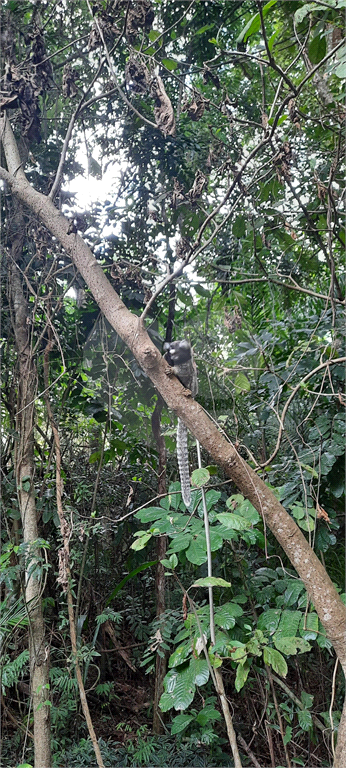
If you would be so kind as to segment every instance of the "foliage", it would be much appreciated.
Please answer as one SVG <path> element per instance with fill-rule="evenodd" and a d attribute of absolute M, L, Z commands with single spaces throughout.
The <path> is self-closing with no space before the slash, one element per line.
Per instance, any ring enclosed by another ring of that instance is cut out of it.
<path fill-rule="evenodd" d="M 139 316 L 168 272 L 177 276 L 150 304 L 146 327 L 160 351 L 166 338 L 190 338 L 200 374 L 198 401 L 278 497 L 317 553 L 340 592 L 344 584 L 343 508 L 345 488 L 344 347 L 344 88 L 345 58 L 343 2 L 256 2 L 243 0 L 137 2 L 97 3 L 44 3 L 3 2 L 2 104 L 11 121 L 28 179 L 44 195 L 52 189 L 69 125 L 72 133 L 52 198 L 90 247 L 126 306 Z M 300 580 L 260 516 L 213 465 L 193 470 L 191 509 L 182 505 L 175 452 L 175 417 L 162 408 L 161 429 L 166 449 L 167 496 L 157 499 L 157 482 L 162 470 L 151 423 L 158 396 L 135 359 L 103 318 L 85 284 L 56 240 L 25 207 L 21 207 L 23 246 L 17 259 L 28 309 L 26 319 L 37 382 L 34 434 L 35 476 L 24 480 L 24 491 L 33 483 L 41 539 L 24 543 L 14 462 L 20 439 L 19 386 L 10 287 L 14 237 L 12 226 L 18 207 L 6 190 L 2 197 L 2 471 L 1 594 L 2 684 L 11 717 L 4 714 L 4 748 L 10 764 L 24 759 L 21 730 L 13 736 L 11 714 L 20 722 L 29 717 L 28 617 L 22 591 L 25 563 L 42 588 L 47 633 L 51 639 L 51 685 L 55 764 L 94 765 L 93 751 L 82 723 L 69 639 L 66 599 L 57 581 L 61 543 L 57 511 L 53 437 L 46 406 L 47 393 L 58 425 L 62 451 L 63 504 L 70 529 L 70 562 L 77 623 L 78 657 L 106 765 L 227 765 L 219 703 L 213 698 L 212 671 L 221 667 L 236 714 L 236 727 L 260 759 L 269 762 L 267 723 L 278 765 L 286 760 L 283 749 L 293 744 L 296 764 L 300 748 L 319 764 L 330 762 L 330 750 L 314 718 L 329 712 L 333 677 L 331 645 Z M 156 737 L 149 732 L 156 659 L 169 660 L 161 706 L 169 736 Z M 155 581 L 158 541 L 167 536 L 165 610 L 156 616 Z M 207 547 L 203 521 L 202 488 L 205 492 L 210 525 L 213 577 L 207 574 Z M 286 690 L 273 681 L 285 732 L 283 742 L 269 677 L 285 678 Z M 211 643 L 208 589 L 213 588 L 217 642 Z M 344 689 L 337 679 L 334 715 L 337 721 Z M 158 74 L 166 97 L 167 114 L 158 95 Z M 127 713 L 120 743 L 111 739 Z M 191 466 L 197 467 L 195 448 L 190 446 Z M 44 379 L 44 361 L 49 367 L 49 390 Z M 255 734 L 249 721 L 260 723 Z"/>
<path fill-rule="evenodd" d="M 161 766 L 165 768 L 178 765 L 204 767 L 210 765 L 216 766 L 220 765 L 226 766 L 230 764 L 227 754 L 219 747 L 209 749 L 204 743 L 198 742 L 198 752 L 196 753 L 197 743 L 195 737 L 186 738 L 184 743 L 178 738 L 173 739 L 167 736 L 153 737 L 148 735 L 145 728 L 137 731 L 134 741 L 129 743 L 127 748 L 116 742 L 99 740 L 104 765 L 116 768 L 120 766 L 132 766 L 136 768 L 143 766 Z M 90 740 L 82 739 L 78 743 L 63 752 L 56 752 L 53 765 L 61 765 L 71 768 L 75 766 L 87 766 L 91 768 L 95 765 L 92 745 Z"/>

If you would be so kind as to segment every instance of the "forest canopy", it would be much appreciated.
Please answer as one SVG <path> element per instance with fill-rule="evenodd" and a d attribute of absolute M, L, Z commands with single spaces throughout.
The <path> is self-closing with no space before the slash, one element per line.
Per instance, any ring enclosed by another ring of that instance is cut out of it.
<path fill-rule="evenodd" d="M 200 766 L 341 768 L 346 764 L 344 559 L 345 439 L 345 135 L 345 0 L 73 0 L 3 0 L 1 12 L 0 140 L 2 321 L 1 566 L 2 762 L 9 766 Z M 182 339 L 192 346 L 199 384 L 180 375 L 164 348 Z M 191 477 L 191 503 L 183 502 L 179 473 L 181 449 Z"/>

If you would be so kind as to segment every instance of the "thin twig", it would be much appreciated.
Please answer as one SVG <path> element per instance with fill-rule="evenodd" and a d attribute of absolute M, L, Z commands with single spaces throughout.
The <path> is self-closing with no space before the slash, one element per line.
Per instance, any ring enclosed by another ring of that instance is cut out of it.
<path fill-rule="evenodd" d="M 269 465 L 278 452 L 284 428 L 284 422 L 288 408 L 296 394 L 304 383 L 310 378 L 324 368 L 332 364 L 340 364 L 346 362 L 346 357 L 337 358 L 331 359 L 321 364 L 304 376 L 292 391 L 283 409 L 281 416 L 276 413 L 276 415 L 279 421 L 279 432 L 275 449 L 272 454 L 266 462 L 259 465 L 263 468 Z"/>
<path fill-rule="evenodd" d="M 158 129 L 157 125 L 143 116 L 134 106 L 127 97 L 120 87 L 114 69 L 104 37 L 103 32 L 98 21 L 97 16 L 94 16 L 94 20 L 101 40 L 104 48 L 105 55 L 112 78 L 116 88 L 122 99 L 127 105 L 143 122 L 156 130 Z M 89 0 L 87 0 L 87 4 L 92 17 L 93 15 L 91 7 Z"/>
<path fill-rule="evenodd" d="M 81 110 L 84 100 L 94 84 L 102 69 L 104 63 L 104 59 L 100 63 L 97 71 L 91 82 L 85 92 L 82 96 L 78 105 L 70 120 L 70 122 L 66 134 L 63 147 L 60 158 L 59 163 L 54 182 L 48 196 L 52 200 L 53 200 L 59 185 L 66 157 L 68 147 L 76 120 L 78 115 Z"/>

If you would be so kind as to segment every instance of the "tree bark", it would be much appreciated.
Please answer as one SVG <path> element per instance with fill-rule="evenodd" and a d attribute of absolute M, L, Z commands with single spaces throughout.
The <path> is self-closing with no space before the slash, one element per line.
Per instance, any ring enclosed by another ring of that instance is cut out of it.
<path fill-rule="evenodd" d="M 329 576 L 299 528 L 272 492 L 220 433 L 199 404 L 186 396 L 186 392 L 176 377 L 167 377 L 167 365 L 150 339 L 139 319 L 128 310 L 112 287 L 90 249 L 80 236 L 69 232 L 69 222 L 55 207 L 51 201 L 30 186 L 21 167 L 17 148 L 9 121 L 5 118 L 2 124 L 2 139 L 9 173 L 0 168 L 0 177 L 7 181 L 13 193 L 35 213 L 49 230 L 59 241 L 69 255 L 90 289 L 102 312 L 132 352 L 167 404 L 185 423 L 194 436 L 235 483 L 243 495 L 248 498 L 261 515 L 292 563 L 304 584 L 343 668 L 346 672 L 345 608 Z M 346 764 L 346 754 L 342 754 L 334 768 L 341 768 Z"/>
<path fill-rule="evenodd" d="M 29 648 L 30 682 L 34 723 L 34 740 L 35 768 L 49 768 L 51 764 L 50 729 L 49 674 L 49 648 L 45 638 L 45 629 L 42 606 L 41 584 L 35 573 L 30 574 L 36 558 L 40 558 L 40 549 L 35 544 L 39 537 L 37 523 L 34 484 L 34 407 L 36 392 L 36 370 L 32 356 L 28 328 L 30 328 L 28 308 L 23 292 L 20 274 L 16 264 L 21 259 L 23 234 L 24 230 L 22 216 L 17 212 L 12 221 L 12 227 L 17 229 L 13 236 L 11 253 L 13 258 L 11 269 L 11 297 L 13 326 L 17 348 L 19 375 L 16 428 L 18 436 L 15 449 L 15 462 L 16 480 L 23 531 L 23 538 L 28 547 L 25 566 L 25 597 L 29 620 Z"/>

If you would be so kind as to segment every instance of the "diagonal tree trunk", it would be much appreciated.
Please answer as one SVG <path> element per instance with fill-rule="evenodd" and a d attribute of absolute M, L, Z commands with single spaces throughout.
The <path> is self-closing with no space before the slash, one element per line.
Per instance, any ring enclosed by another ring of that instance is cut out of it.
<path fill-rule="evenodd" d="M 33 567 L 35 559 L 40 557 L 40 550 L 36 543 L 39 537 L 37 523 L 34 484 L 34 405 L 36 393 L 36 370 L 31 351 L 31 342 L 28 330 L 30 326 L 28 309 L 22 286 L 21 278 L 17 263 L 21 261 L 24 229 L 22 214 L 18 211 L 11 222 L 14 233 L 12 241 L 11 288 L 12 321 L 17 350 L 19 381 L 18 385 L 15 460 L 16 482 L 23 529 L 24 543 L 28 545 L 25 567 L 25 598 L 29 620 L 29 642 L 30 680 L 34 725 L 34 738 L 35 768 L 50 768 L 51 762 L 50 731 L 49 672 L 49 648 L 45 638 L 45 628 L 42 607 L 41 585 Z"/>

